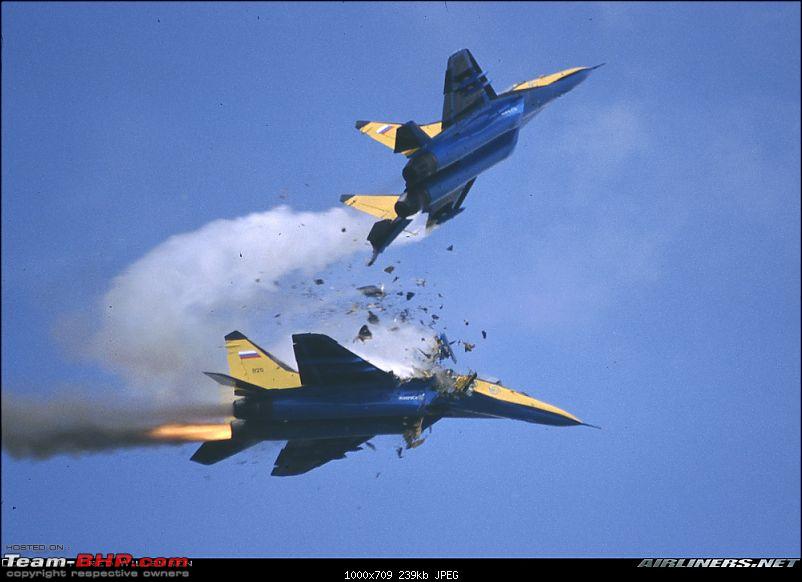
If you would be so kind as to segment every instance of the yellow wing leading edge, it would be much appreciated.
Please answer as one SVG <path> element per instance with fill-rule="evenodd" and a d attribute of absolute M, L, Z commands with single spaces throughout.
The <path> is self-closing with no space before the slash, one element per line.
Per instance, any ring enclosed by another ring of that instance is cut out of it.
<path fill-rule="evenodd" d="M 535 79 L 516 84 L 512 87 L 511 91 L 518 91 L 547 86 L 552 84 L 564 78 L 581 71 L 590 69 L 592 67 L 574 67 L 547 75 L 543 75 Z"/>
<path fill-rule="evenodd" d="M 488 397 L 508 403 L 525 406 L 560 416 L 580 424 L 585 424 L 573 415 L 557 407 L 542 401 L 540 401 L 526 394 L 509 389 L 499 384 L 479 379 L 475 379 L 471 385 L 473 391 Z M 471 377 L 463 376 L 458 376 L 458 381 L 464 381 Z"/>

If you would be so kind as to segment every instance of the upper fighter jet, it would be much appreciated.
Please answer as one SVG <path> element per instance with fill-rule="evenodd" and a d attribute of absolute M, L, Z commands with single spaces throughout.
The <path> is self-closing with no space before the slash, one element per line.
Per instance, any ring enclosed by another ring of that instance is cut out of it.
<path fill-rule="evenodd" d="M 514 85 L 509 91 L 497 95 L 469 50 L 464 49 L 452 54 L 448 61 L 445 77 L 442 121 L 427 124 L 356 121 L 357 130 L 410 159 L 402 172 L 407 187 L 402 195 L 346 195 L 341 197 L 341 202 L 379 218 L 367 237 L 374 250 L 370 263 L 412 222 L 409 217 L 420 211 L 428 214 L 427 230 L 452 218 L 463 210 L 462 205 L 477 176 L 509 156 L 516 145 L 519 130 L 550 102 L 571 90 L 584 80 L 597 67 L 576 67 Z"/>
<path fill-rule="evenodd" d="M 225 337 L 230 374 L 205 373 L 218 382 L 234 388 L 234 394 L 243 397 L 234 401 L 230 439 L 204 442 L 191 459 L 206 465 L 218 462 L 264 440 L 288 440 L 276 460 L 272 476 L 290 476 L 305 473 L 332 460 L 343 458 L 347 452 L 357 451 L 375 435 L 403 434 L 408 449 L 423 443 L 422 431 L 444 417 L 471 418 L 506 418 L 547 425 L 570 426 L 585 424 L 570 413 L 494 382 L 472 376 L 452 375 L 448 387 L 434 377 L 403 380 L 370 364 L 325 335 L 306 333 L 292 336 L 298 371 L 293 370 L 235 330 Z"/>

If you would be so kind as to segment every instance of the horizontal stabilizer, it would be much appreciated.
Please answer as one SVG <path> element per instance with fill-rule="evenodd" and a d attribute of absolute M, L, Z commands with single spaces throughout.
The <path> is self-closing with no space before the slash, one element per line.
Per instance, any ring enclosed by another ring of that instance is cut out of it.
<path fill-rule="evenodd" d="M 263 393 L 266 389 L 264 388 L 222 373 L 204 372 L 204 374 L 211 378 L 221 385 L 233 387 L 235 395 L 248 396 L 255 396 Z"/>
<path fill-rule="evenodd" d="M 396 218 L 395 205 L 400 196 L 398 195 L 363 195 L 355 194 L 353 195 L 343 195 L 340 199 L 343 203 L 355 209 L 380 219 L 388 219 L 392 220 Z"/>

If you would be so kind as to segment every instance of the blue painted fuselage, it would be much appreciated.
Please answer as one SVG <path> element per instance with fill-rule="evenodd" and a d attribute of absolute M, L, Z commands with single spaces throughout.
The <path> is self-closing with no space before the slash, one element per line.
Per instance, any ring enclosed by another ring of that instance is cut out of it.
<path fill-rule="evenodd" d="M 509 156 L 515 148 L 520 130 L 527 123 L 550 102 L 571 90 L 586 78 L 592 69 L 583 69 L 547 86 L 505 93 L 483 104 L 474 111 L 460 119 L 424 144 L 411 156 L 403 172 L 407 187 L 396 207 L 396 212 L 404 218 L 420 210 L 433 214 L 458 202 L 465 186 L 473 179 Z"/>
<path fill-rule="evenodd" d="M 305 439 L 367 436 L 381 434 L 404 434 L 417 419 L 428 419 L 429 423 L 444 417 L 463 418 L 505 418 L 550 425 L 573 425 L 578 423 L 567 417 L 544 410 L 503 401 L 475 392 L 445 392 L 437 388 L 434 379 L 412 379 L 393 386 L 379 385 L 304 386 L 294 389 L 266 391 L 257 397 L 248 397 L 235 401 L 232 428 L 234 438 L 257 438 L 266 440 Z"/>

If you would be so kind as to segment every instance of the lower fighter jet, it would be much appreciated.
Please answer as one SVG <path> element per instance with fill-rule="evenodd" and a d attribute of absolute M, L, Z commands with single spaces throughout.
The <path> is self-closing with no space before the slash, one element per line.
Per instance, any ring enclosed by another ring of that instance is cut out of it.
<path fill-rule="evenodd" d="M 427 230 L 456 217 L 463 209 L 463 203 L 477 176 L 509 156 L 516 146 L 519 130 L 548 104 L 576 87 L 598 66 L 571 68 L 514 85 L 509 91 L 497 94 L 469 50 L 463 49 L 450 56 L 446 70 L 441 121 L 419 125 L 412 121 L 405 123 L 357 121 L 356 128 L 376 141 L 410 158 L 402 172 L 406 185 L 402 195 L 343 195 L 340 200 L 346 204 L 380 219 L 375 223 L 367 238 L 373 248 L 372 264 L 380 253 L 413 222 L 409 217 L 419 212 L 428 213 Z"/>
<path fill-rule="evenodd" d="M 344 458 L 347 452 L 357 451 L 375 435 L 402 435 L 409 449 L 423 443 L 421 432 L 443 418 L 505 418 L 540 424 L 560 426 L 587 425 L 570 413 L 494 382 L 480 379 L 475 375 L 450 375 L 453 382 L 446 388 L 435 377 L 403 380 L 372 365 L 325 335 L 308 333 L 292 335 L 298 371 L 292 369 L 258 346 L 237 330 L 225 336 L 229 374 L 205 373 L 219 383 L 233 388 L 239 399 L 234 400 L 230 439 L 204 442 L 191 459 L 206 465 L 213 464 L 265 440 L 288 440 L 278 457 L 271 474 L 275 476 L 289 476 L 303 474 L 332 460 Z"/>

